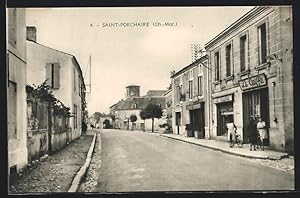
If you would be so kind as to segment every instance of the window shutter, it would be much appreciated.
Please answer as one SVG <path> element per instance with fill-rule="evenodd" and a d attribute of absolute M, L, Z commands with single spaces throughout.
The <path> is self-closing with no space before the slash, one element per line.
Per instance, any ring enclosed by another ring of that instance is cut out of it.
<path fill-rule="evenodd" d="M 46 63 L 46 77 L 45 81 L 46 79 L 46 84 L 50 86 L 52 86 L 52 80 L 51 76 L 52 70 L 51 72 L 52 68 L 52 64 L 48 63 Z"/>
<path fill-rule="evenodd" d="M 58 63 L 54 63 L 54 84 L 53 82 L 54 87 L 52 88 L 57 88 L 57 90 L 60 86 L 60 65 Z"/>

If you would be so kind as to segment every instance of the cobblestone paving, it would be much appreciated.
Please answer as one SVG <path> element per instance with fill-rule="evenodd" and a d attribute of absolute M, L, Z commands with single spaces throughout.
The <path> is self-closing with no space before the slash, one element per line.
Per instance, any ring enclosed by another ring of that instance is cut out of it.
<path fill-rule="evenodd" d="M 82 182 L 78 191 L 79 192 L 95 192 L 98 179 L 97 173 L 100 171 L 101 165 L 101 139 L 99 135 L 97 138 L 95 147 L 91 162 L 88 170 L 86 176 Z"/>
<path fill-rule="evenodd" d="M 10 193 L 31 192 L 67 192 L 77 172 L 81 167 L 84 164 L 88 150 L 92 141 L 93 136 L 82 136 L 74 141 L 66 147 L 62 149 L 54 154 L 50 156 L 42 162 L 38 161 L 36 164 L 29 167 L 21 173 L 14 177 L 10 179 L 9 191 Z"/>
<path fill-rule="evenodd" d="M 260 164 L 277 169 L 282 170 L 289 173 L 294 174 L 294 158 L 292 157 L 286 157 L 288 158 L 284 158 L 279 160 L 259 159 L 249 159 L 247 160 L 253 161 Z"/>

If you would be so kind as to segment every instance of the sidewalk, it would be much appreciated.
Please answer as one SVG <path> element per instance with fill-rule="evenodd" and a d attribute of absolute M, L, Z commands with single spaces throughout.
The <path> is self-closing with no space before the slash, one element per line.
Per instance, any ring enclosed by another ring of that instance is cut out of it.
<path fill-rule="evenodd" d="M 196 139 L 193 137 L 185 137 L 180 135 L 172 134 L 160 134 L 160 136 L 161 136 L 193 144 L 220 151 L 231 154 L 239 156 L 257 159 L 263 159 L 280 160 L 280 159 L 288 157 L 288 154 L 286 153 L 274 151 L 267 148 L 263 151 L 259 149 L 255 151 L 251 151 L 249 150 L 250 146 L 249 144 L 244 144 L 242 148 L 239 148 L 236 144 L 234 147 L 230 148 L 228 143 L 226 142 L 214 140 L 200 139 Z"/>
<path fill-rule="evenodd" d="M 24 193 L 28 192 L 32 193 L 37 192 L 68 192 L 69 189 L 74 178 L 78 171 L 86 161 L 87 153 L 90 147 L 93 137 L 92 135 L 84 135 L 79 138 L 75 140 L 65 147 L 41 161 L 37 160 L 35 164 L 27 167 L 23 172 L 15 176 L 10 179 L 9 189 L 9 193 Z"/>

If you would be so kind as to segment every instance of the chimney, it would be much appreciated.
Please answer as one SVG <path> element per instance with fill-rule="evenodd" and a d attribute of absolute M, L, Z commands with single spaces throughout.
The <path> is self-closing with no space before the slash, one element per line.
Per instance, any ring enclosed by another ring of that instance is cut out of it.
<path fill-rule="evenodd" d="M 26 39 L 30 41 L 36 42 L 37 38 L 36 40 L 36 27 L 32 26 L 27 26 L 26 29 Z"/>

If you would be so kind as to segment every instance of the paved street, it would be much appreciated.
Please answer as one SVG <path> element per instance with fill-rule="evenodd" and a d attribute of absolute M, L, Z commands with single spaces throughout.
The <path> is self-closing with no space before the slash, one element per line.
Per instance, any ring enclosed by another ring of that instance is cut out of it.
<path fill-rule="evenodd" d="M 206 191 L 229 190 L 279 190 L 294 189 L 294 176 L 286 172 L 258 164 L 243 158 L 208 149 L 198 146 L 162 137 L 154 134 L 136 131 L 108 130 L 102 130 L 101 135 L 102 142 L 101 167 L 97 176 L 97 180 L 96 192 L 152 191 Z"/>

